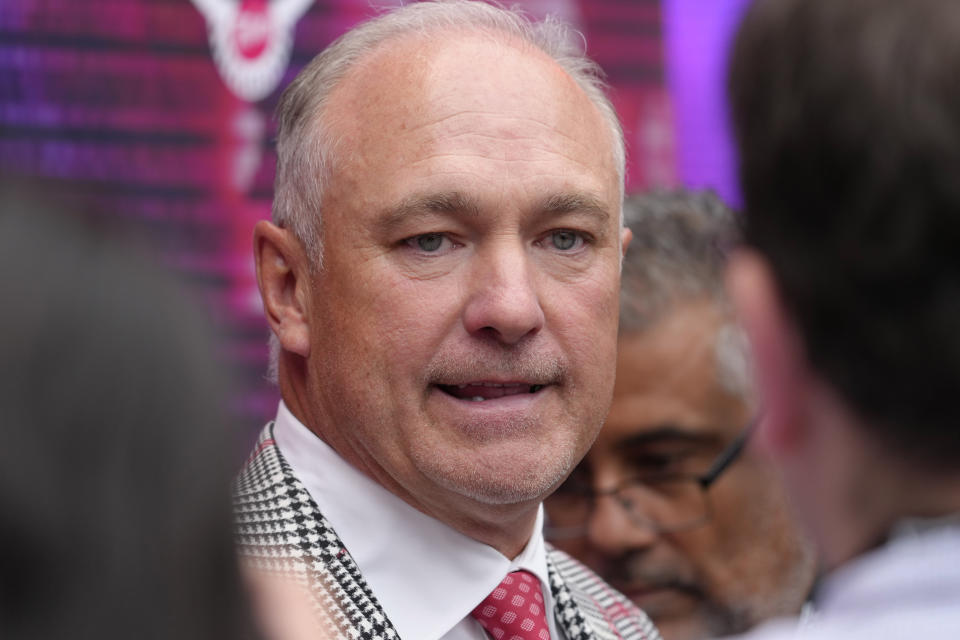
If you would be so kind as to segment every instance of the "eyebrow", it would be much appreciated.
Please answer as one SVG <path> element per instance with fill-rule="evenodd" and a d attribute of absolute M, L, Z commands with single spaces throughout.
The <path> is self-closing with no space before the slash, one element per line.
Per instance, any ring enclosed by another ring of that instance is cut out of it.
<path fill-rule="evenodd" d="M 459 191 L 449 191 L 437 193 L 415 195 L 406 198 L 398 204 L 387 208 L 381 216 L 382 224 L 387 229 L 395 228 L 410 218 L 432 214 L 455 214 L 473 217 L 480 215 L 481 207 L 477 200 Z M 610 219 L 610 212 L 601 199 L 593 195 L 582 193 L 561 193 L 552 195 L 543 200 L 537 208 L 542 213 L 549 216 L 556 216 L 574 213 L 586 214 L 597 218 L 602 225 Z"/>
<path fill-rule="evenodd" d="M 396 228 L 409 219 L 432 214 L 454 214 L 472 217 L 478 216 L 480 212 L 480 207 L 477 200 L 457 191 L 416 195 L 406 198 L 399 203 L 386 209 L 381 216 L 382 226 L 388 229 Z"/>
<path fill-rule="evenodd" d="M 664 424 L 653 429 L 639 432 L 623 438 L 618 443 L 618 447 L 629 448 L 641 447 L 647 445 L 667 442 L 688 443 L 694 445 L 703 446 L 715 444 L 722 444 L 723 440 L 720 436 L 713 434 L 694 432 L 673 424 Z"/>
<path fill-rule="evenodd" d="M 606 223 L 610 217 L 610 212 L 601 199 L 593 195 L 582 193 L 562 193 L 550 196 L 541 203 L 540 210 L 549 215 L 560 215 L 572 213 L 582 213 L 597 217 L 600 223 Z"/>

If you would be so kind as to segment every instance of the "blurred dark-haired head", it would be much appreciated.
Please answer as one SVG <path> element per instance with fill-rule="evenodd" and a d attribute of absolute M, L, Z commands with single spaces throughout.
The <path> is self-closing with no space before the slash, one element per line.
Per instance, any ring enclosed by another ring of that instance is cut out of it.
<path fill-rule="evenodd" d="M 953 0 L 845 0 L 841 1 L 759 0 L 748 12 L 734 47 L 729 83 L 746 216 L 745 240 L 770 262 L 783 302 L 798 327 L 809 362 L 890 447 L 931 468 L 957 469 L 960 459 L 957 399 L 960 394 L 960 149 L 960 4 Z"/>
<path fill-rule="evenodd" d="M 135 254 L 30 196 L 20 197 L 0 190 L 0 283 L 0 407 L 3 413 L 0 463 L 0 636 L 11 638 L 119 637 L 197 639 L 243 637 L 247 628 L 231 534 L 229 481 L 237 462 L 224 419 L 224 377 L 214 357 L 210 330 L 172 282 Z"/>

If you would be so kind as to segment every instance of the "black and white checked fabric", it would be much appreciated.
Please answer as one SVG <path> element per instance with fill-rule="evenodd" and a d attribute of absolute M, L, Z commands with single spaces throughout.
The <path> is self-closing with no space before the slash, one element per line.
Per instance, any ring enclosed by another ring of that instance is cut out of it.
<path fill-rule="evenodd" d="M 272 439 L 272 423 L 263 431 L 254 451 L 234 484 L 234 507 L 238 544 L 241 556 L 257 568 L 293 577 L 308 588 L 319 624 L 329 636 L 338 640 L 397 640 L 398 636 L 341 541 L 279 452 Z"/>
<path fill-rule="evenodd" d="M 547 563 L 550 576 L 550 585 L 555 603 L 555 614 L 560 626 L 565 630 L 568 640 L 661 640 L 660 634 L 648 616 L 591 570 L 565 553 L 548 545 Z"/>
<path fill-rule="evenodd" d="M 339 640 L 400 640 L 398 635 L 340 539 L 278 450 L 273 439 L 271 422 L 263 431 L 253 452 L 241 471 L 234 485 L 234 508 L 239 551 L 245 561 L 260 569 L 292 577 L 307 588 L 319 626 L 332 638 Z M 556 549 L 548 548 L 548 565 L 556 619 L 569 640 L 660 640 L 660 636 L 647 616 L 583 565 Z"/>

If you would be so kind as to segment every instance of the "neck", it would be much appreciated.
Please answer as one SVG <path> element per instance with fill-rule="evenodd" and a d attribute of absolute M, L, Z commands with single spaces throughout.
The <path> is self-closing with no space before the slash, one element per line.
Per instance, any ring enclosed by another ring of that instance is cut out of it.
<path fill-rule="evenodd" d="M 903 520 L 912 518 L 925 519 L 942 518 L 960 513 L 960 478 L 941 478 L 939 482 L 925 474 L 889 474 L 871 473 L 868 466 L 859 482 L 849 486 L 848 506 L 844 511 L 845 517 L 834 519 L 832 527 L 826 527 L 819 538 L 831 540 L 830 544 L 821 544 L 825 569 L 832 569 L 884 543 L 896 525 Z M 875 459 L 872 464 L 881 469 L 886 464 Z"/>
<path fill-rule="evenodd" d="M 492 547 L 510 560 L 516 558 L 526 547 L 535 531 L 539 503 L 521 506 L 515 505 L 484 505 L 482 517 L 478 518 L 476 513 L 466 514 L 449 512 L 444 515 L 425 511 L 415 504 L 409 503 L 415 507 L 471 538 Z"/>
<path fill-rule="evenodd" d="M 522 552 L 534 532 L 540 500 L 506 504 L 491 504 L 479 501 L 472 497 L 452 491 L 440 490 L 429 480 L 421 478 L 424 482 L 417 487 L 408 487 L 401 484 L 381 467 L 360 455 L 347 443 L 318 434 L 346 461 L 412 507 L 466 536 L 493 548 L 511 560 Z"/>
<path fill-rule="evenodd" d="M 824 411 L 822 404 L 817 410 L 819 426 L 810 450 L 816 463 L 807 467 L 818 472 L 807 479 L 818 486 L 812 497 L 813 509 L 819 510 L 816 537 L 824 566 L 828 571 L 885 542 L 893 527 L 905 518 L 935 518 L 960 513 L 960 472 L 938 472 L 911 460 L 872 437 L 869 428 L 845 411 Z"/>

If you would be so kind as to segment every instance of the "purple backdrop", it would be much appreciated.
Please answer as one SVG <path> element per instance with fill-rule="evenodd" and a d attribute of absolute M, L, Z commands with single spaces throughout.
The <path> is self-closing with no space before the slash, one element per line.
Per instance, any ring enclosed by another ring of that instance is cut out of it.
<path fill-rule="evenodd" d="M 225 359 L 243 384 L 233 406 L 250 432 L 275 411 L 276 391 L 264 381 L 267 335 L 253 277 L 250 241 L 253 222 L 269 215 L 274 163 L 272 113 L 281 87 L 320 49 L 347 28 L 374 12 L 367 0 L 0 0 L 0 173 L 41 179 L 74 207 L 101 211 L 104 223 L 135 228 L 148 238 L 155 255 L 200 293 L 226 340 Z M 671 106 L 664 80 L 660 0 L 530 0 L 521 3 L 534 15 L 556 12 L 582 30 L 590 53 L 607 71 L 613 100 L 623 120 L 630 156 L 628 187 L 635 190 L 676 183 Z"/>
<path fill-rule="evenodd" d="M 749 0 L 664 0 L 663 11 L 664 40 L 667 53 L 667 80 L 673 105 L 677 147 L 676 155 L 679 181 L 686 186 L 713 188 L 729 204 L 739 207 L 740 199 L 736 179 L 736 166 L 728 129 L 725 92 L 726 51 L 732 34 Z"/>

